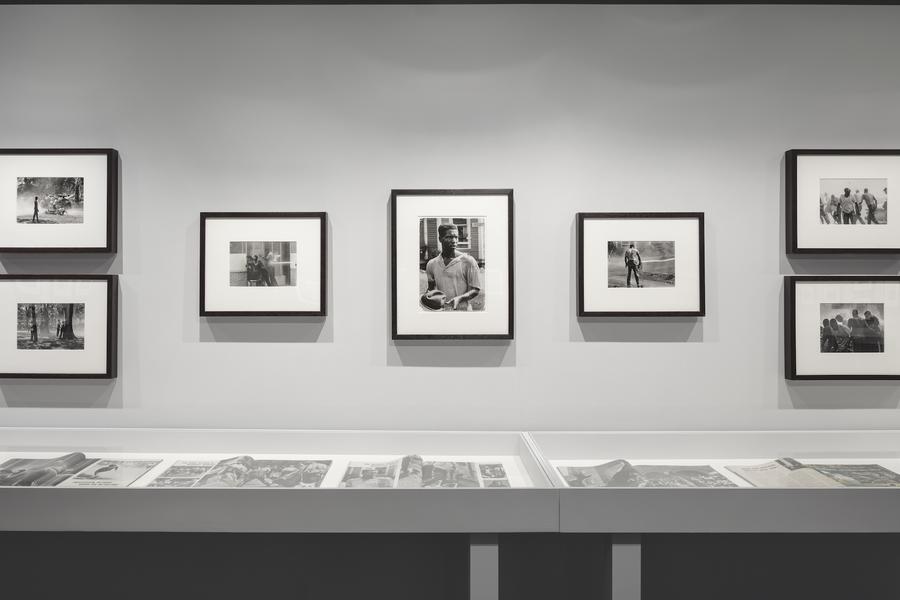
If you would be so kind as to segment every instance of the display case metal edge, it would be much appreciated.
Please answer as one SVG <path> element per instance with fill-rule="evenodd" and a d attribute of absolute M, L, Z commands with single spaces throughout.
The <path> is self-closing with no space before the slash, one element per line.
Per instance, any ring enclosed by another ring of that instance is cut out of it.
<path fill-rule="evenodd" d="M 327 212 L 200 212 L 200 271 L 199 282 L 200 286 L 199 307 L 199 315 L 204 317 L 327 317 Z M 258 218 L 275 218 L 320 219 L 320 310 L 316 311 L 210 311 L 205 309 L 205 301 L 206 291 L 205 287 L 206 231 L 206 220 L 212 218 L 245 218 L 249 219 Z"/>
<path fill-rule="evenodd" d="M 33 148 L 29 149 L 0 149 L 0 155 L 106 155 L 107 201 L 106 245 L 101 247 L 39 247 L 33 248 L 11 247 L 0 247 L 0 253 L 38 253 L 45 254 L 56 253 L 60 254 L 77 253 L 81 254 L 94 253 L 113 253 L 117 252 L 118 236 L 117 222 L 118 218 L 119 189 L 119 155 L 117 150 L 106 148 L 87 149 L 83 148 L 66 148 L 60 149 Z"/>
<path fill-rule="evenodd" d="M 106 365 L 104 373 L 0 373 L 0 379 L 113 379 L 117 377 L 118 340 L 118 275 L 72 275 L 0 274 L 0 281 L 27 280 L 51 280 L 70 281 L 74 280 L 95 281 L 107 281 L 107 290 Z"/>
<path fill-rule="evenodd" d="M 557 532 L 559 528 L 559 491 L 552 488 L 472 489 L 274 489 L 108 488 L 0 487 L 0 531 L 177 531 L 337 533 L 462 533 Z"/>
<path fill-rule="evenodd" d="M 862 282 L 869 281 L 896 282 L 900 283 L 900 276 L 857 275 L 847 276 L 831 276 L 818 275 L 814 276 L 784 276 L 784 296 L 785 374 L 785 378 L 789 380 L 805 380 L 809 381 L 822 380 L 851 380 L 855 381 L 900 380 L 900 375 L 797 375 L 796 370 L 796 347 L 795 324 L 796 298 L 796 283 L 801 282 Z"/>
<path fill-rule="evenodd" d="M 391 224 L 390 246 L 391 262 L 391 324 L 392 340 L 403 341 L 422 340 L 514 340 L 514 299 L 515 293 L 514 270 L 514 205 L 512 188 L 498 188 L 494 189 L 480 188 L 440 189 L 427 188 L 429 189 L 392 189 L 390 199 L 390 214 Z M 508 278 L 509 292 L 507 333 L 499 334 L 397 334 L 397 309 L 396 218 L 396 198 L 402 195 L 448 195 L 452 196 L 477 195 L 506 195 L 508 215 Z"/>
<path fill-rule="evenodd" d="M 560 504 L 560 531 L 564 533 L 872 533 L 900 533 L 900 521 L 896 517 L 899 490 L 890 488 L 804 488 L 800 489 L 774 488 L 739 488 L 569 488 L 559 490 Z"/>
<path fill-rule="evenodd" d="M 798 247 L 797 220 L 798 216 L 797 195 L 797 160 L 799 156 L 896 156 L 900 159 L 900 149 L 792 149 L 785 152 L 784 158 L 785 172 L 785 207 L 786 253 L 791 254 L 830 255 L 853 254 L 900 254 L 900 247 L 890 248 L 822 248 L 818 247 L 802 248 Z"/>
<path fill-rule="evenodd" d="M 705 292 L 705 225 L 704 212 L 634 212 L 630 213 L 612 212 L 578 212 L 576 216 L 576 278 L 577 318 L 608 317 L 702 317 L 706 316 Z M 601 219 L 652 218 L 662 219 L 667 218 L 678 219 L 697 218 L 699 238 L 698 242 L 699 258 L 699 308 L 695 311 L 585 311 L 584 306 L 584 237 L 584 220 L 594 218 Z"/>

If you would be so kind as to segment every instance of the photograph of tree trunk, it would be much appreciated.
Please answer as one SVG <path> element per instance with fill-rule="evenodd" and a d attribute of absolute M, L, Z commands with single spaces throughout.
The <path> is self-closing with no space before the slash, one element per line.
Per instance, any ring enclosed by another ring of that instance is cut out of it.
<path fill-rule="evenodd" d="M 84 329 L 85 307 L 84 303 L 51 304 L 18 303 L 17 308 L 17 348 L 21 350 L 84 350 Z"/>

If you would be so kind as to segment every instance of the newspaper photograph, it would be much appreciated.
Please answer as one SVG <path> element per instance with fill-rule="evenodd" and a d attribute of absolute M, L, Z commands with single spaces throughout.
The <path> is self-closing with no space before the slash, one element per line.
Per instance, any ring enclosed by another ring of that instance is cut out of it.
<path fill-rule="evenodd" d="M 61 456 L 47 459 L 31 458 L 22 458 L 10 459 L 0 465 L 0 486 L 56 486 L 70 477 L 98 461 L 96 458 L 90 459 L 80 452 L 74 452 Z"/>
<path fill-rule="evenodd" d="M 162 462 L 161 460 L 124 460 L 102 459 L 59 484 L 60 487 L 82 487 L 86 488 L 109 487 L 127 487 Z"/>
<path fill-rule="evenodd" d="M 427 488 L 475 488 L 480 487 L 476 473 L 477 464 L 468 462 L 436 461 L 423 462 L 422 473 L 422 487 Z"/>
<path fill-rule="evenodd" d="M 385 462 L 350 462 L 338 487 L 343 488 L 394 488 L 399 460 Z"/>
<path fill-rule="evenodd" d="M 147 487 L 175 487 L 184 488 L 193 486 L 216 464 L 215 461 L 177 461 L 162 472 L 161 474 L 148 484 Z"/>
<path fill-rule="evenodd" d="M 226 459 L 219 462 L 195 484 L 195 487 L 242 487 L 291 488 L 318 487 L 331 465 L 331 460 L 256 460 L 246 455 Z"/>
<path fill-rule="evenodd" d="M 837 482 L 840 486 L 851 487 L 900 487 L 900 475 L 878 464 L 811 464 L 809 466 Z"/>
<path fill-rule="evenodd" d="M 764 464 L 747 466 L 728 466 L 727 468 L 756 487 L 791 488 L 875 487 L 900 487 L 900 475 L 878 464 L 805 464 L 793 458 L 781 458 Z"/>
<path fill-rule="evenodd" d="M 819 488 L 840 487 L 839 483 L 827 476 L 792 459 L 784 458 L 758 465 L 749 465 L 727 466 L 727 469 L 756 487 L 771 488 Z"/>
<path fill-rule="evenodd" d="M 423 480 L 423 466 L 424 462 L 421 456 L 417 455 L 407 455 L 401 460 L 400 473 L 398 483 L 398 488 L 421 488 Z"/>
<path fill-rule="evenodd" d="M 716 487 L 738 487 L 709 465 L 633 465 L 628 461 L 620 459 L 599 465 L 586 467 L 576 466 L 559 466 L 558 470 L 569 487 L 699 487 L 703 488 Z"/>

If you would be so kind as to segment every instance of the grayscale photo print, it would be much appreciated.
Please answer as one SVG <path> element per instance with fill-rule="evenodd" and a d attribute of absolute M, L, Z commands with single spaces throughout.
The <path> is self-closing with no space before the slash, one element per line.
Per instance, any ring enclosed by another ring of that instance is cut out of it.
<path fill-rule="evenodd" d="M 76 224 L 84 222 L 84 181 L 82 177 L 17 177 L 17 196 L 16 221 L 22 224 Z"/>
<path fill-rule="evenodd" d="M 230 245 L 230 287 L 280 287 L 297 285 L 297 241 L 231 241 Z"/>
<path fill-rule="evenodd" d="M 820 353 L 842 352 L 884 352 L 884 303 L 820 303 Z"/>
<path fill-rule="evenodd" d="M 424 217 L 419 219 L 419 266 L 420 270 L 419 301 L 420 308 L 425 311 L 483 311 L 485 307 L 484 282 L 485 254 L 484 217 Z"/>
<path fill-rule="evenodd" d="M 866 225 L 887 225 L 887 179 L 856 179 L 822 178 L 820 182 L 820 209 L 819 220 L 821 224 Z"/>
<path fill-rule="evenodd" d="M 85 303 L 54 304 L 44 303 L 17 303 L 17 348 L 21 350 L 83 350 L 85 342 L 84 334 L 85 314 Z"/>
<path fill-rule="evenodd" d="M 608 288 L 675 287 L 675 241 L 608 241 L 607 245 L 608 257 Z"/>

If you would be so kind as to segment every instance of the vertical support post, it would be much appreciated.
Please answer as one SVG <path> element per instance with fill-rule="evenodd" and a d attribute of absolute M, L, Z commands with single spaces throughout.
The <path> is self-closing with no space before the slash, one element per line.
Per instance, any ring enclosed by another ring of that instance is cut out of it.
<path fill-rule="evenodd" d="M 499 549 L 498 536 L 494 534 L 470 534 L 470 569 L 469 596 L 470 600 L 499 600 Z"/>
<path fill-rule="evenodd" d="M 641 600 L 641 534 L 614 534 L 612 538 L 611 575 L 611 600 Z"/>

